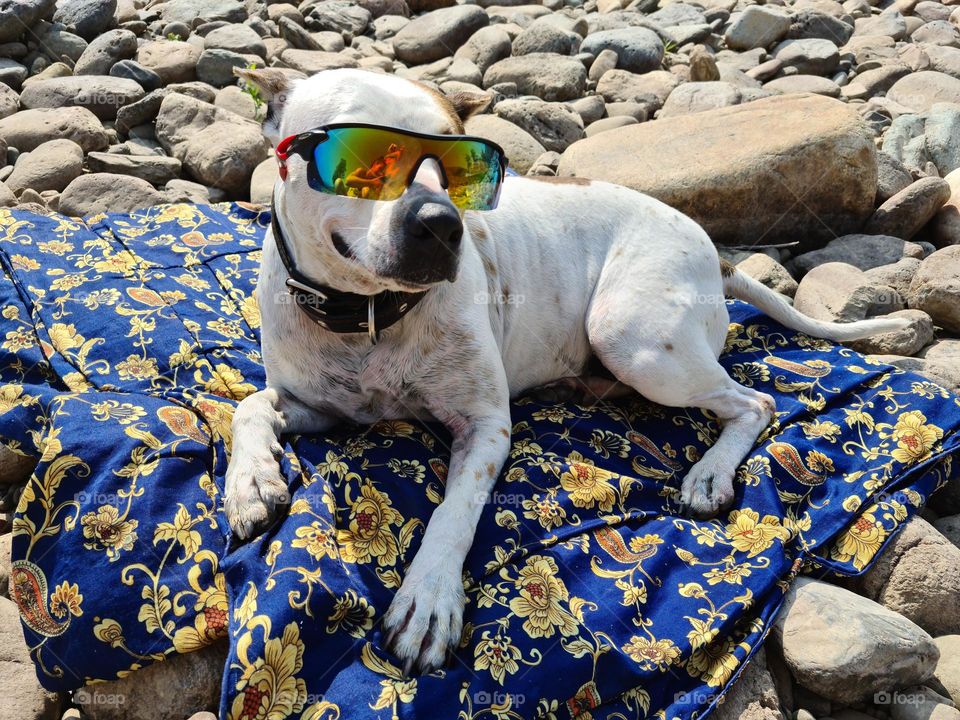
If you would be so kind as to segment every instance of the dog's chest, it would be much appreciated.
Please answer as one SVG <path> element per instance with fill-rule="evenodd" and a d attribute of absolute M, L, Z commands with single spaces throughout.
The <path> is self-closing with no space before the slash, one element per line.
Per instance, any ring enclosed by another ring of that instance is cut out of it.
<path fill-rule="evenodd" d="M 335 416 L 346 418 L 359 423 L 371 423 L 383 419 L 398 419 L 416 417 L 429 418 L 420 390 L 407 379 L 416 375 L 409 358 L 387 348 L 373 347 L 359 342 L 357 347 L 341 346 L 334 352 L 317 352 L 312 363 L 294 367 L 283 361 L 286 384 L 292 391 L 302 387 L 303 393 L 300 399 Z"/>

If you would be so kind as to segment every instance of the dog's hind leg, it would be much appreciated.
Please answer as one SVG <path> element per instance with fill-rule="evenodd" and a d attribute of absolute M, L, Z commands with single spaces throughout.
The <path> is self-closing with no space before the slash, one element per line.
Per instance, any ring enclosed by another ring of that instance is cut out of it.
<path fill-rule="evenodd" d="M 703 335 L 681 334 L 666 347 L 648 336 L 632 336 L 628 328 L 620 327 L 616 333 L 594 326 L 591 330 L 591 345 L 614 375 L 653 402 L 672 407 L 697 407 L 711 411 L 723 424 L 722 432 L 715 443 L 692 468 L 681 484 L 681 503 L 696 517 L 712 517 L 733 502 L 733 479 L 738 467 L 774 414 L 776 405 L 770 396 L 745 387 L 734 381 L 717 361 L 715 354 Z"/>
<path fill-rule="evenodd" d="M 240 540 L 251 537 L 266 526 L 274 516 L 277 506 L 289 503 L 289 490 L 280 472 L 279 460 L 283 450 L 278 440 L 282 434 L 321 432 L 329 428 L 333 423 L 330 417 L 301 403 L 282 390 L 268 387 L 245 398 L 237 407 L 232 422 L 232 449 L 225 480 L 225 514 L 234 533 Z"/>

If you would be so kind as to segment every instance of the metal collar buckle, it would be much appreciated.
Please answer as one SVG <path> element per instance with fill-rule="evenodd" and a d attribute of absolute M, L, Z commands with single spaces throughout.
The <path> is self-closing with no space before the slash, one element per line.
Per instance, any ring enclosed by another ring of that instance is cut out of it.
<path fill-rule="evenodd" d="M 374 297 L 370 296 L 368 303 L 368 319 L 367 326 L 368 334 L 372 344 L 376 345 L 378 341 L 378 332 L 375 323 L 375 310 Z"/>

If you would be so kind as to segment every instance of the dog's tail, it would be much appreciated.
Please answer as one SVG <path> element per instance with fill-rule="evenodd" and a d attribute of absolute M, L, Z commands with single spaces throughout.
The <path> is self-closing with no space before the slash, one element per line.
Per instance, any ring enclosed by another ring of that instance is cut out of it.
<path fill-rule="evenodd" d="M 905 318 L 878 318 L 846 323 L 837 323 L 817 320 L 801 313 L 788 303 L 783 296 L 742 272 L 726 261 L 720 260 L 725 294 L 745 301 L 753 305 L 775 320 L 792 329 L 814 336 L 840 342 L 851 341 L 901 329 L 909 325 L 910 321 Z"/>

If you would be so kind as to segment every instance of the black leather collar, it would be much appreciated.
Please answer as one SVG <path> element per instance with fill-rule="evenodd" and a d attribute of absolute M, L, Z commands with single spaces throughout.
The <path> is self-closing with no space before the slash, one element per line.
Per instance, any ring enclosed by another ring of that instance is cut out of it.
<path fill-rule="evenodd" d="M 279 255 L 288 275 L 286 285 L 297 306 L 321 327 L 336 333 L 367 333 L 373 343 L 377 342 L 379 332 L 398 322 L 423 298 L 426 292 L 410 292 L 384 291 L 372 296 L 346 292 L 315 283 L 296 268 L 278 218 L 276 196 L 274 195 L 272 206 L 271 228 Z"/>

